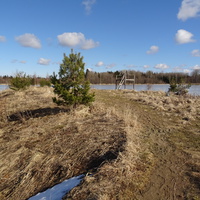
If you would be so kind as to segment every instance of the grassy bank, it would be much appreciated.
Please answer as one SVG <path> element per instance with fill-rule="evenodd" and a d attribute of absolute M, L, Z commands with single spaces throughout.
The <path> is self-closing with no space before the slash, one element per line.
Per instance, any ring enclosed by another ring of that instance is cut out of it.
<path fill-rule="evenodd" d="M 168 195 L 181 196 L 195 199 L 199 194 L 198 188 L 200 159 L 200 135 L 199 131 L 200 125 L 200 98 L 191 96 L 183 97 L 173 96 L 167 97 L 161 92 L 109 91 L 95 90 L 96 100 L 91 107 L 80 106 L 75 110 L 64 107 L 57 107 L 52 101 L 53 93 L 52 88 L 45 87 L 41 88 L 32 87 L 28 90 L 16 92 L 9 90 L 0 93 L 0 161 L 0 199 L 23 200 L 69 178 L 83 173 L 87 174 L 80 186 L 73 189 L 64 199 L 147 199 L 153 194 L 158 194 L 154 191 L 159 191 L 160 196 L 153 196 L 152 199 L 162 199 L 165 194 L 166 188 L 172 188 Z M 169 167 L 172 172 L 168 173 Z M 153 185 L 152 181 L 158 183 Z"/>

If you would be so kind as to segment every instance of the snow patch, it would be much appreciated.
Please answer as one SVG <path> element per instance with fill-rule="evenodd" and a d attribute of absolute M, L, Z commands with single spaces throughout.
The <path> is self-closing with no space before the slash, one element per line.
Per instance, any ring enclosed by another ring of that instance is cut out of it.
<path fill-rule="evenodd" d="M 67 193 L 73 188 L 79 184 L 84 176 L 85 175 L 80 175 L 75 177 L 74 177 L 64 181 L 62 183 L 58 184 L 51 188 L 47 189 L 47 190 L 32 197 L 27 200 L 62 200 L 62 197 Z"/>

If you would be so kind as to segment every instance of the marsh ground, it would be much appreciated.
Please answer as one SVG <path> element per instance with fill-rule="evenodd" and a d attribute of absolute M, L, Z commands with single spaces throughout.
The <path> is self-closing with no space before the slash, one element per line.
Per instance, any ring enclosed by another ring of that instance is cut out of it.
<path fill-rule="evenodd" d="M 22 92 L 5 91 L 0 94 L 0 179 L 0 199 L 23 200 L 68 178 L 84 173 L 90 174 L 85 177 L 80 186 L 73 189 L 64 199 L 136 199 L 140 200 L 191 199 L 195 200 L 200 199 L 200 107 L 200 97 L 189 97 L 167 96 L 161 92 L 147 92 L 95 90 L 96 100 L 92 107 L 82 106 L 75 110 L 59 107 L 52 103 L 51 99 L 53 95 L 51 88 L 32 88 Z"/>

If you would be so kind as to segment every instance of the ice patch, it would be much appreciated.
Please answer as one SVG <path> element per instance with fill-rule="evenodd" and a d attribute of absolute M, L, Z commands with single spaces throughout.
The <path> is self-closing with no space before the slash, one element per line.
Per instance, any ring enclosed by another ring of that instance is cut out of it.
<path fill-rule="evenodd" d="M 62 200 L 62 197 L 67 193 L 73 188 L 79 184 L 84 176 L 85 175 L 80 175 L 75 177 L 74 177 L 64 181 L 62 183 L 58 184 L 51 188 L 47 189 L 47 190 L 32 197 L 27 200 Z"/>

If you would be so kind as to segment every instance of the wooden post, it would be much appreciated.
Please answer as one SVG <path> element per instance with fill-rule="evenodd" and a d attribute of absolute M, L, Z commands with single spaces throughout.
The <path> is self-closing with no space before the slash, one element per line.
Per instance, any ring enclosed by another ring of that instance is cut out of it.
<path fill-rule="evenodd" d="M 133 90 L 135 90 L 135 75 L 134 73 L 134 77 L 133 86 Z"/>
<path fill-rule="evenodd" d="M 126 84 L 127 72 L 125 70 L 125 78 L 124 85 L 124 89 L 126 89 Z"/>

